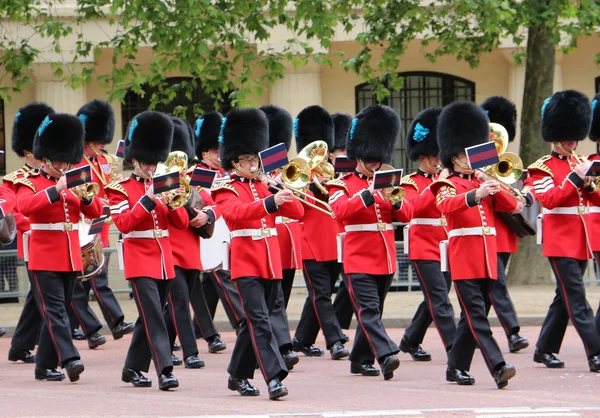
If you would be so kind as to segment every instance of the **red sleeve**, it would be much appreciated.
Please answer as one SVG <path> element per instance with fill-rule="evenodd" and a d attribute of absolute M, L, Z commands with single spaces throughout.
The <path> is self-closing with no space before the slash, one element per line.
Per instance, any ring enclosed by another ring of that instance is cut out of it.
<path fill-rule="evenodd" d="M 350 198 L 347 191 L 344 187 L 338 186 L 330 186 L 330 194 L 329 203 L 333 210 L 335 215 L 339 220 L 343 221 L 357 212 L 370 206 L 370 202 L 373 198 L 369 190 L 365 188 L 360 192 L 351 197 Z"/>
<path fill-rule="evenodd" d="M 121 233 L 126 234 L 134 230 L 146 214 L 157 204 L 145 195 L 140 200 L 134 204 L 133 208 L 130 208 L 129 202 L 127 196 L 120 192 L 107 189 L 107 193 L 111 211 L 111 216 L 116 227 Z"/>
<path fill-rule="evenodd" d="M 168 211 L 168 218 L 170 222 L 175 228 L 180 229 L 186 229 L 189 224 L 189 217 L 185 208 L 181 207 L 174 210 L 170 209 Z"/>
<path fill-rule="evenodd" d="M 578 189 L 584 182 L 573 172 L 563 180 L 560 185 L 556 185 L 553 177 L 542 171 L 535 169 L 530 169 L 530 177 L 526 180 L 526 184 L 533 187 L 530 192 L 540 203 L 545 209 L 553 209 L 560 206 L 568 199 L 577 193 Z"/>
<path fill-rule="evenodd" d="M 50 199 L 50 194 L 56 194 L 58 197 L 58 193 L 55 186 L 49 187 L 36 193 L 28 186 L 17 183 L 17 203 L 19 212 L 28 217 L 37 211 L 53 204 L 53 203 Z"/>
<path fill-rule="evenodd" d="M 445 214 L 454 212 L 458 213 L 463 212 L 478 204 L 475 198 L 476 189 L 470 190 L 469 192 L 458 194 L 456 192 L 456 187 L 449 181 L 442 180 L 444 181 L 436 181 L 430 185 L 430 189 L 435 196 L 437 205 L 440 211 Z"/>
<path fill-rule="evenodd" d="M 103 210 L 104 206 L 100 199 L 96 197 L 94 197 L 91 202 L 86 202 L 82 200 L 80 204 L 80 209 L 83 214 L 88 218 L 93 219 L 98 218 L 103 215 Z"/>
<path fill-rule="evenodd" d="M 14 212 L 16 204 L 16 195 L 12 190 L 7 187 L 0 187 L 0 209 L 2 212 L 2 216 L 6 216 L 10 213 Z"/>
<path fill-rule="evenodd" d="M 392 205 L 393 210 L 392 213 L 393 217 L 400 222 L 407 223 L 413 218 L 414 214 L 414 210 L 412 204 L 408 201 L 402 200 L 399 204 L 399 208 L 396 203 L 396 205 Z M 392 203 L 386 202 L 388 205 Z"/>
<path fill-rule="evenodd" d="M 304 214 L 304 208 L 302 203 L 298 199 L 293 199 L 293 201 L 282 204 L 278 212 L 282 216 L 297 220 L 302 218 Z"/>
<path fill-rule="evenodd" d="M 212 211 L 213 222 L 220 218 L 221 216 L 220 210 L 214 201 L 211 195 L 206 189 L 202 188 L 199 192 L 206 206 L 203 210 L 211 216 Z"/>
<path fill-rule="evenodd" d="M 503 188 L 503 190 L 507 190 L 510 194 L 503 192 L 497 193 L 492 197 L 493 201 L 493 206 L 494 210 L 501 212 L 510 212 L 514 211 L 517 207 L 518 203 L 515 197 L 513 197 L 512 193 L 508 188 Z"/>
<path fill-rule="evenodd" d="M 404 202 L 409 202 L 412 207 L 413 217 L 419 217 L 421 213 L 422 213 L 435 204 L 435 197 L 432 193 L 430 188 L 428 187 L 421 192 L 418 191 L 414 186 L 406 184 L 401 185 L 405 190 Z"/>
<path fill-rule="evenodd" d="M 276 212 L 277 208 L 274 201 L 274 196 L 271 195 L 263 199 L 257 200 L 251 203 L 243 203 L 233 190 L 225 189 L 213 190 L 213 197 L 220 210 L 222 215 L 231 221 L 238 222 L 238 221 L 259 220 L 265 216 Z"/>

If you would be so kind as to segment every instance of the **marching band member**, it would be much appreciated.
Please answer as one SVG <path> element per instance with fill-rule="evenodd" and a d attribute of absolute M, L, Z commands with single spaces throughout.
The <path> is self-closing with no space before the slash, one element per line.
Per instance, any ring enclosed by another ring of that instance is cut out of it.
<path fill-rule="evenodd" d="M 589 136 L 590 140 L 596 143 L 596 153 L 592 154 L 587 158 L 591 161 L 596 161 L 600 160 L 600 146 L 598 141 L 600 140 L 600 94 L 596 94 L 592 101 L 592 121 Z M 590 231 L 600 231 L 600 207 L 591 202 L 590 201 L 589 206 L 591 227 Z M 590 237 L 590 241 L 594 255 L 597 264 L 600 265 L 600 234 L 592 232 Z M 597 331 L 600 333 L 600 304 L 596 314 L 595 321 Z"/>
<path fill-rule="evenodd" d="M 591 164 L 574 155 L 578 141 L 583 140 L 589 133 L 592 115 L 589 99 L 581 93 L 573 90 L 558 91 L 545 101 L 542 110 L 542 140 L 552 143 L 552 153 L 539 159 L 528 167 L 529 177 L 525 184 L 534 188 L 530 191 L 543 208 L 542 243 L 544 256 L 548 258 L 556 279 L 556 295 L 550 306 L 537 342 L 533 360 L 550 368 L 563 368 L 565 363 L 553 355 L 559 352 L 569 319 L 577 331 L 584 345 L 590 371 L 600 372 L 600 336 L 596 330 L 592 310 L 586 299 L 583 277 L 589 260 L 592 256 L 589 236 L 594 234 L 587 207 L 589 203 L 600 205 L 600 196 L 586 184 L 586 174 Z"/>
<path fill-rule="evenodd" d="M 141 373 L 148 372 L 152 358 L 159 380 L 159 390 L 166 390 L 178 387 L 179 383 L 172 373 L 173 367 L 168 333 L 163 316 L 170 282 L 175 276 L 168 226 L 183 229 L 188 227 L 188 216 L 184 208 L 173 209 L 156 201 L 152 177 L 158 162 L 165 160 L 171 147 L 174 128 L 169 116 L 153 111 L 145 111 L 135 116 L 128 126 L 125 142 L 124 159 L 133 163 L 135 169 L 129 178 L 106 186 L 113 221 L 118 230 L 123 234 L 123 262 L 125 270 L 125 278 L 131 282 L 135 301 L 139 312 L 128 353 L 122 372 L 122 381 L 131 383 L 136 387 L 151 387 L 152 381 Z"/>
<path fill-rule="evenodd" d="M 504 211 L 516 211 L 523 208 L 513 197 L 501 192 L 499 182 L 492 180 L 482 181 L 470 168 L 464 151 L 467 147 L 489 142 L 489 121 L 482 108 L 470 102 L 454 102 L 444 108 L 438 119 L 437 134 L 441 163 L 452 172 L 448 178 L 436 181 L 429 188 L 436 197 L 438 209 L 447 219 L 449 241 L 448 256 L 452 278 L 462 311 L 455 338 L 448 356 L 448 366 L 445 380 L 463 385 L 472 385 L 476 380 L 468 373 L 476 345 L 480 348 L 486 364 L 498 387 L 503 389 L 516 372 L 514 366 L 506 363 L 492 333 L 487 316 L 487 302 L 493 283 L 497 278 L 497 258 L 493 210 Z"/>
<path fill-rule="evenodd" d="M 124 321 L 124 315 L 119 303 L 109 286 L 108 277 L 109 254 L 104 254 L 105 260 L 104 268 L 96 277 L 76 284 L 71 307 L 83 330 L 87 340 L 89 348 L 93 349 L 105 343 L 105 337 L 97 333 L 102 326 L 89 304 L 89 292 L 93 290 L 104 318 L 115 340 L 122 338 L 126 334 L 133 332 L 134 324 Z M 109 103 L 99 100 L 92 100 L 81 107 L 77 113 L 85 128 L 84 158 L 78 166 L 90 165 L 92 172 L 92 181 L 100 186 L 97 196 L 107 208 L 108 204 L 104 187 L 117 178 L 116 158 L 105 151 L 105 147 L 113 141 L 115 127 L 114 112 Z M 110 223 L 105 223 L 100 234 L 102 248 L 110 247 L 109 237 Z"/>
<path fill-rule="evenodd" d="M 84 370 L 79 354 L 72 341 L 66 307 L 70 302 L 78 271 L 82 271 L 82 260 L 77 229 L 81 213 L 90 218 L 98 218 L 102 213 L 102 205 L 99 199 L 80 199 L 73 191 L 66 189 L 67 183 L 64 173 L 81 161 L 83 154 L 84 132 L 83 124 L 76 116 L 53 112 L 43 120 L 37 131 L 33 144 L 33 156 L 42 162 L 41 171 L 16 181 L 19 212 L 29 218 L 31 231 L 28 243 L 28 256 L 36 302 L 43 319 L 38 348 L 35 357 L 35 378 L 39 380 L 64 380 L 64 374 L 55 370 L 57 364 L 65 369 L 71 382 L 77 381 Z"/>
<path fill-rule="evenodd" d="M 417 171 L 403 178 L 402 185 L 405 191 L 405 200 L 410 202 L 413 207 L 414 215 L 405 231 L 404 245 L 408 247 L 408 257 L 418 278 L 425 299 L 419 306 L 399 345 L 401 351 L 410 354 L 414 361 L 431 361 L 431 355 L 420 347 L 432 320 L 448 353 L 451 348 L 456 332 L 453 308 L 448 296 L 451 285 L 450 273 L 441 271 L 440 258 L 440 242 L 448 239 L 445 220 L 436 205 L 435 198 L 428 188 L 438 177 L 440 161 L 437 140 L 437 120 L 443 108 L 433 107 L 421 111 L 412 122 L 406 137 L 406 145 L 409 158 L 413 161 L 419 161 L 419 167 Z"/>
<path fill-rule="evenodd" d="M 243 396 L 259 396 L 259 390 L 247 381 L 253 377 L 256 363 L 268 385 L 269 399 L 275 399 L 288 395 L 288 389 L 280 383 L 288 374 L 275 337 L 269 315 L 279 296 L 282 276 L 279 248 L 275 226 L 276 214 L 299 220 L 303 214 L 303 208 L 300 202 L 293 198 L 293 191 L 282 190 L 273 195 L 260 181 L 255 181 L 258 165 L 258 153 L 268 147 L 268 121 L 264 113 L 258 109 L 234 108 L 222 122 L 220 157 L 223 168 L 233 171 L 234 175 L 230 181 L 222 181 L 212 187 L 212 195 L 231 232 L 231 276 L 240 296 L 246 320 L 242 322 L 228 369 L 229 376 L 228 389 L 237 391 Z"/>
<path fill-rule="evenodd" d="M 190 296 L 195 313 L 195 319 L 203 337 L 209 343 L 209 352 L 213 353 L 224 350 L 226 347 L 213 325 L 211 330 L 208 320 L 210 318 L 212 323 L 218 302 L 220 299 L 233 329 L 238 330 L 241 323 L 244 319 L 243 311 L 238 293 L 232 281 L 230 272 L 221 268 L 210 271 L 205 271 L 202 276 L 202 286 L 197 286 Z M 229 178 L 229 173 L 222 168 L 219 155 L 219 147 L 218 138 L 223 117 L 219 112 L 213 111 L 205 114 L 196 121 L 195 129 L 196 145 L 196 155 L 199 160 L 198 167 L 218 171 L 217 179 Z M 209 315 L 202 313 L 208 309 Z"/>
<path fill-rule="evenodd" d="M 32 151 L 35 134 L 39 126 L 46 116 L 55 111 L 51 107 L 43 103 L 34 102 L 20 108 L 15 118 L 12 135 L 12 149 L 18 155 L 25 158 L 25 165 L 16 171 L 6 175 L 3 179 L 3 184 L 15 193 L 17 188 L 15 184 L 18 180 L 25 177 L 39 169 L 40 163 L 33 155 Z M 34 357 L 30 351 L 34 349 L 41 324 L 41 316 L 35 301 L 34 292 L 33 277 L 28 267 L 28 262 L 25 263 L 30 284 L 30 289 L 26 297 L 23 308 L 13 335 L 8 355 L 9 361 L 16 361 L 20 360 L 26 363 L 34 363 Z M 14 215 L 17 226 L 17 255 L 19 259 L 24 259 L 23 238 L 23 233 L 29 231 L 30 225 L 29 219 L 15 209 Z"/>
<path fill-rule="evenodd" d="M 346 285 L 347 280 L 342 266 L 341 271 L 341 279 L 333 304 L 334 311 L 341 328 L 346 330 L 350 328 L 353 313 L 352 302 Z M 335 168 L 335 158 L 339 156 L 346 156 L 346 142 L 348 134 L 352 121 L 352 116 L 338 112 L 332 115 L 334 126 L 334 141 L 333 146 L 330 150 L 330 161 Z M 345 335 L 346 342 L 348 342 L 348 337 Z"/>
<path fill-rule="evenodd" d="M 512 254 L 518 251 L 518 237 L 498 216 L 495 211 L 496 220 L 495 221 L 496 233 L 498 278 L 493 284 L 490 294 L 490 301 L 494 309 L 507 338 L 510 352 L 514 353 L 529 346 L 528 340 L 519 335 L 520 327 L 516 311 L 508 292 L 507 282 L 505 270 Z M 516 131 L 516 106 L 509 100 L 502 96 L 492 96 L 485 100 L 481 105 L 488 115 L 490 122 L 500 124 L 507 130 L 509 143 L 514 140 Z"/>
<path fill-rule="evenodd" d="M 200 257 L 200 237 L 193 232 L 190 228 L 180 229 L 170 223 L 168 228 L 172 251 L 175 273 L 175 277 L 170 282 L 168 298 L 168 304 L 165 316 L 171 347 L 178 335 L 184 358 L 183 362 L 186 368 L 196 369 L 204 367 L 204 361 L 198 357 L 198 351 L 190 311 L 190 295 L 196 286 L 200 286 L 200 273 L 202 269 Z M 171 116 L 174 127 L 174 131 L 171 152 L 178 151 L 185 153 L 189 162 L 194 158 L 193 135 L 191 126 L 185 121 L 180 118 Z M 193 218 L 199 221 L 202 225 L 214 222 L 216 213 L 209 207 L 214 204 L 210 195 L 206 190 L 202 189 L 199 193 L 207 206 Z"/>
<path fill-rule="evenodd" d="M 322 356 L 324 351 L 313 346 L 321 327 L 332 360 L 336 360 L 347 357 L 349 353 L 344 344 L 346 340 L 334 312 L 331 297 L 334 285 L 339 276 L 341 267 L 338 261 L 336 239 L 337 234 L 340 230 L 340 225 L 337 220 L 319 210 L 306 206 L 302 220 L 303 225 L 302 242 L 303 272 L 308 293 L 295 334 L 293 350 L 309 356 Z M 294 131 L 296 138 L 296 147 L 298 152 L 311 143 L 318 140 L 326 142 L 328 149 L 333 146 L 334 128 L 332 119 L 328 112 L 320 106 L 315 105 L 307 107 L 300 112 L 294 122 Z M 319 199 L 326 201 L 327 197 L 316 186 L 313 179 L 309 193 Z M 317 180 L 323 183 L 329 179 L 324 177 Z M 313 178 L 318 175 L 313 173 Z"/>
<path fill-rule="evenodd" d="M 391 203 L 373 188 L 373 174 L 382 164 L 392 161 L 394 146 L 401 129 L 401 123 L 398 114 L 388 106 L 376 105 L 365 108 L 353 118 L 347 142 L 347 156 L 358 161 L 356 172 L 328 182 L 330 193 L 329 202 L 336 216 L 343 224 L 346 234 L 343 244 L 343 265 L 348 281 L 348 287 L 358 322 L 354 344 L 350 356 L 352 373 L 367 376 L 378 376 L 380 372 L 373 365 L 375 359 L 379 362 L 385 380 L 389 380 L 400 364 L 397 355 L 399 349 L 387 334 L 381 319 L 385 298 L 397 267 L 392 217 L 406 223 L 412 215 L 412 208 L 408 202 Z"/>

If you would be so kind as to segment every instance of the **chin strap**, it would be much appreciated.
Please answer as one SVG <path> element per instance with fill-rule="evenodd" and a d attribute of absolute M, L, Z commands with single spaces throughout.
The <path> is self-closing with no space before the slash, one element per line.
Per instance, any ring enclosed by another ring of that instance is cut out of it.
<path fill-rule="evenodd" d="M 441 173 L 441 167 L 438 165 L 435 166 L 430 164 L 429 160 L 428 158 L 424 158 L 424 160 L 423 160 L 428 169 L 433 170 L 434 172 L 429 174 L 438 174 L 440 171 Z"/>
<path fill-rule="evenodd" d="M 451 161 L 459 167 L 465 170 L 473 171 L 469 165 L 461 161 L 455 156 L 453 157 L 452 157 Z"/>
<path fill-rule="evenodd" d="M 249 179 L 254 179 L 256 178 L 258 174 L 258 170 L 255 172 L 251 172 L 242 168 L 239 162 L 234 162 L 236 163 L 233 163 L 234 168 L 239 172 L 245 177 Z"/>
<path fill-rule="evenodd" d="M 57 177 L 58 178 L 62 177 L 65 173 L 64 172 L 69 170 L 59 170 L 54 167 L 52 161 L 48 159 L 46 159 L 46 165 L 52 172 L 53 170 L 53 177 Z M 66 168 L 70 168 L 70 164 L 69 166 Z"/>
<path fill-rule="evenodd" d="M 134 172 L 144 179 L 148 180 L 152 179 L 152 172 L 144 172 L 139 164 L 138 160 L 133 160 L 132 162 L 134 166 Z"/>

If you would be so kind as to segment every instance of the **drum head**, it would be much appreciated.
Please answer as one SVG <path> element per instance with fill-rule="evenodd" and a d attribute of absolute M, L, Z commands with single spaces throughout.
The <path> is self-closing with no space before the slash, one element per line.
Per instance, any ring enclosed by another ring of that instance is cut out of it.
<path fill-rule="evenodd" d="M 222 242 L 230 242 L 230 233 L 223 218 L 221 217 L 216 221 L 213 236 L 209 239 L 200 239 L 201 253 L 201 259 L 203 270 L 211 270 L 220 266 L 223 262 L 223 257 Z"/>
<path fill-rule="evenodd" d="M 78 234 L 80 243 L 80 247 L 83 247 L 88 244 L 92 242 L 94 238 L 94 235 L 90 235 L 88 234 L 91 224 L 84 220 L 80 220 L 78 224 Z"/>

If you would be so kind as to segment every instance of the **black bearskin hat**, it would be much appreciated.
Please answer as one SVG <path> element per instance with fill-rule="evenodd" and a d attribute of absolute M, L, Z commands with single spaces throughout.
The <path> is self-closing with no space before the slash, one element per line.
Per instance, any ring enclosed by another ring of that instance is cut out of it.
<path fill-rule="evenodd" d="M 245 108 L 239 107 L 230 111 L 222 121 L 221 132 L 219 136 L 220 146 L 220 157 L 222 168 L 228 170 L 233 168 L 232 161 L 237 161 L 240 155 L 249 154 L 256 154 L 268 148 L 269 140 L 269 123 L 267 117 L 264 112 L 256 108 Z"/>
<path fill-rule="evenodd" d="M 16 114 L 12 132 L 12 148 L 15 153 L 21 157 L 25 157 L 24 151 L 32 151 L 34 138 L 41 123 L 49 114 L 54 113 L 53 109 L 45 103 L 33 102 L 20 108 Z"/>
<path fill-rule="evenodd" d="M 160 162 L 165 161 L 170 151 L 173 139 L 174 126 L 173 123 L 168 115 L 155 111 L 144 111 L 135 116 L 129 124 L 126 134 L 124 154 L 125 161 L 130 162 L 134 159 L 147 164 L 156 164 Z"/>
<path fill-rule="evenodd" d="M 348 159 L 359 159 L 366 162 L 373 162 L 390 163 L 393 157 L 394 147 L 397 139 L 401 130 L 401 122 L 399 117 L 395 110 L 388 106 L 377 104 L 363 109 L 352 120 L 346 147 Z"/>
<path fill-rule="evenodd" d="M 439 117 L 437 127 L 437 136 L 441 162 L 446 168 L 453 168 L 452 158 L 463 152 L 468 147 L 481 144 L 490 141 L 490 136 L 489 119 L 482 107 L 474 103 L 465 101 L 459 101 L 447 105 L 442 111 Z"/>
<path fill-rule="evenodd" d="M 583 93 L 573 90 L 563 90 L 555 93 L 544 102 L 542 109 L 542 115 L 541 128 L 543 140 L 547 142 L 574 141 L 579 141 L 584 139 L 588 136 L 592 119 L 591 106 L 589 100 Z"/>
<path fill-rule="evenodd" d="M 318 140 L 326 142 L 328 149 L 332 149 L 334 142 L 334 125 L 332 117 L 323 107 L 317 105 L 313 105 L 305 108 L 298 114 L 294 121 L 294 134 L 296 138 L 296 148 L 298 152 L 310 143 Z"/>
<path fill-rule="evenodd" d="M 206 152 L 212 149 L 219 149 L 219 144 L 218 140 L 220 132 L 223 117 L 222 114 L 216 111 L 212 111 L 204 114 L 196 122 L 194 128 L 194 133 L 196 140 L 196 155 L 200 160 L 202 157 L 202 152 Z"/>
<path fill-rule="evenodd" d="M 171 151 L 181 151 L 186 154 L 189 162 L 191 162 L 195 157 L 193 142 L 193 134 L 191 126 L 187 121 L 175 116 L 170 116 L 174 126 L 172 145 L 171 146 Z"/>
<path fill-rule="evenodd" d="M 409 127 L 406 139 L 406 147 L 409 159 L 416 162 L 420 156 L 438 156 L 439 150 L 437 140 L 437 124 L 439 116 L 442 111 L 442 107 L 430 107 L 419 112 Z"/>
<path fill-rule="evenodd" d="M 589 136 L 592 141 L 598 141 L 600 138 L 600 94 L 596 94 L 592 101 L 591 105 L 592 111 L 592 121 Z"/>
<path fill-rule="evenodd" d="M 34 138 L 33 147 L 33 153 L 35 158 L 41 161 L 44 157 L 54 162 L 65 162 L 75 164 L 80 163 L 83 157 L 84 141 L 84 128 L 80 119 L 76 116 L 64 113 L 52 113 L 45 118 L 41 123 Z"/>
<path fill-rule="evenodd" d="M 338 112 L 332 115 L 334 123 L 334 142 L 333 146 L 330 151 L 345 149 L 349 130 L 352 122 L 352 118 L 350 115 Z"/>
<path fill-rule="evenodd" d="M 481 105 L 484 110 L 488 115 L 490 122 L 502 125 L 506 130 L 509 136 L 509 142 L 511 142 L 515 139 L 516 131 L 516 125 L 517 113 L 515 104 L 503 96 L 493 96 L 486 99 Z"/>
<path fill-rule="evenodd" d="M 115 130 L 115 118 L 113 108 L 108 102 L 100 100 L 92 100 L 84 105 L 78 110 L 77 115 L 81 120 L 85 128 L 85 142 L 95 142 L 107 144 L 111 143 L 113 139 Z"/>
<path fill-rule="evenodd" d="M 291 144 L 293 125 L 292 117 L 287 110 L 275 105 L 266 105 L 259 108 L 266 114 L 269 124 L 269 148 L 283 142 L 287 151 L 289 151 Z"/>

